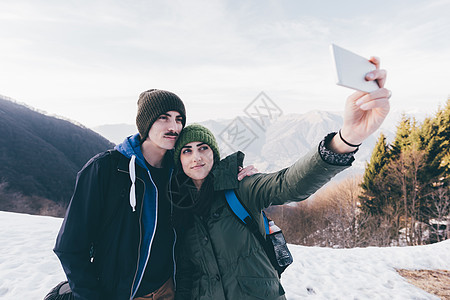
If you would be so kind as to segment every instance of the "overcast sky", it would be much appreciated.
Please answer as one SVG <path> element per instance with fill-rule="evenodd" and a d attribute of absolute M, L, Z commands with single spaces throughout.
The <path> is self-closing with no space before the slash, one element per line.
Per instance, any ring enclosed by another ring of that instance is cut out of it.
<path fill-rule="evenodd" d="M 244 114 L 243 110 L 263 91 L 285 113 L 304 113 L 311 110 L 341 111 L 351 90 L 335 85 L 329 44 L 334 43 L 366 57 L 374 55 L 381 58 L 383 68 L 388 70 L 387 88 L 393 91 L 392 104 L 394 110 L 420 111 L 432 114 L 445 103 L 450 93 L 450 0 L 319 1 L 288 0 L 284 1 L 227 1 L 221 0 L 187 1 L 167 1 L 22 0 L 0 1 L 0 93 L 41 110 L 77 121 L 89 127 L 105 124 L 134 123 L 137 99 L 140 92 L 152 88 L 166 89 L 177 93 L 185 102 L 189 123 L 208 119 L 229 118 Z"/>

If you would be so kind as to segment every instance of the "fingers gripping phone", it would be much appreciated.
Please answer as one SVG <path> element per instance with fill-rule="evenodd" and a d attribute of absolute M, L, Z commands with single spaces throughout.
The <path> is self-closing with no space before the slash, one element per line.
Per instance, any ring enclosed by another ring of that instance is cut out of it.
<path fill-rule="evenodd" d="M 376 66 L 367 59 L 334 44 L 330 45 L 337 79 L 336 84 L 353 89 L 369 93 L 374 91 L 379 88 L 379 87 L 376 81 L 366 81 L 365 77 L 367 73 L 376 69 Z"/>

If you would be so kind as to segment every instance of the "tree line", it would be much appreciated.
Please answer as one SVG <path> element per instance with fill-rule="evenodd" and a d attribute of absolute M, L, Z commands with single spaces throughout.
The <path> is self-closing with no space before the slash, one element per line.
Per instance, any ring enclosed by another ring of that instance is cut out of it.
<path fill-rule="evenodd" d="M 287 240 L 291 243 L 313 246 L 341 247 L 345 248 L 371 246 L 414 245 L 440 241 L 449 237 L 450 195 L 449 185 L 450 177 L 450 98 L 446 105 L 438 110 L 434 116 L 426 118 L 421 124 L 412 117 L 403 115 L 397 126 L 395 138 L 390 144 L 381 132 L 363 175 L 351 177 L 340 182 L 327 185 L 309 199 L 294 206 L 275 207 L 269 211 L 269 215 L 276 221 L 281 224 Z"/>
<path fill-rule="evenodd" d="M 433 229 L 432 222 L 439 224 L 443 223 L 449 215 L 449 201 L 450 157 L 449 145 L 450 139 L 450 98 L 446 106 L 439 109 L 435 116 L 427 118 L 420 125 L 414 118 L 403 116 L 397 128 L 396 136 L 392 144 L 387 144 L 385 136 L 381 134 L 373 151 L 371 159 L 366 168 L 362 183 L 361 208 L 365 213 L 377 218 L 377 225 L 387 224 L 390 228 L 390 239 L 399 242 L 402 237 L 408 245 L 422 244 L 424 237 L 424 227 Z M 441 236 L 437 235 L 438 241 Z"/>

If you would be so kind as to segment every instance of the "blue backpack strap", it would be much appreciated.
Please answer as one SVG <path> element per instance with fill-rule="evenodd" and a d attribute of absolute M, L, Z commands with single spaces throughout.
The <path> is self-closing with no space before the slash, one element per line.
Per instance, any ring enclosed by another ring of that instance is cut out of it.
<path fill-rule="evenodd" d="M 292 263 L 292 257 L 284 241 L 284 245 L 286 249 L 283 254 L 289 254 L 290 261 L 282 266 L 280 266 L 278 260 L 277 255 L 275 252 L 274 245 L 270 236 L 269 224 L 269 220 L 266 215 L 264 211 L 262 211 L 262 214 L 264 222 L 265 231 L 265 235 L 261 234 L 259 230 L 257 222 L 252 217 L 245 207 L 237 197 L 233 189 L 224 191 L 226 200 L 229 207 L 235 215 L 244 225 L 248 227 L 260 243 L 272 265 L 277 272 L 279 277 L 286 267 Z"/>
<path fill-rule="evenodd" d="M 269 225 L 269 221 L 264 211 L 262 211 L 262 213 L 264 221 L 265 231 L 266 235 L 269 235 L 270 234 Z"/>
<path fill-rule="evenodd" d="M 252 221 L 253 219 L 240 201 L 237 197 L 234 191 L 235 190 L 226 190 L 225 192 L 225 196 L 229 206 L 233 212 L 244 225 L 249 225 Z"/>
<path fill-rule="evenodd" d="M 244 225 L 251 225 L 249 224 L 253 222 L 253 219 L 241 202 L 237 197 L 234 191 L 235 190 L 226 190 L 225 192 L 225 196 L 230 208 L 233 212 Z M 265 232 L 267 236 L 270 233 L 269 230 L 269 221 L 264 211 L 262 211 L 263 218 L 264 222 Z"/>

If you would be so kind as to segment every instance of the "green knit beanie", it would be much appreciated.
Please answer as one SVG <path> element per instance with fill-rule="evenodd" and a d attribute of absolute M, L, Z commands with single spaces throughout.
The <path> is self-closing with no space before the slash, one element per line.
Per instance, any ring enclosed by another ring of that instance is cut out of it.
<path fill-rule="evenodd" d="M 143 142 L 147 137 L 150 129 L 159 116 L 170 111 L 175 111 L 179 112 L 183 119 L 182 122 L 184 128 L 186 120 L 186 113 L 184 104 L 178 96 L 171 92 L 165 91 L 163 90 L 151 89 L 140 94 L 138 101 L 138 109 L 136 119 L 136 126 Z"/>
<path fill-rule="evenodd" d="M 206 143 L 212 149 L 215 161 L 220 160 L 220 155 L 218 145 L 214 136 L 210 130 L 203 126 L 199 124 L 192 124 L 187 126 L 182 130 L 178 139 L 175 146 L 174 157 L 175 166 L 179 166 L 181 150 L 186 144 L 197 141 Z"/>

